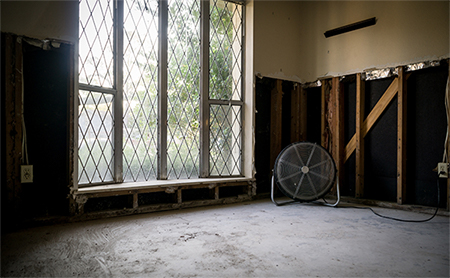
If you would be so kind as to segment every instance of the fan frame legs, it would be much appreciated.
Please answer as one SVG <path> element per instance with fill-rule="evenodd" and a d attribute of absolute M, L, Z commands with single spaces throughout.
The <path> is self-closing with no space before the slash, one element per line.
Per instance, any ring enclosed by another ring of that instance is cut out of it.
<path fill-rule="evenodd" d="M 301 201 L 294 200 L 281 202 L 277 202 L 274 197 L 274 190 L 275 186 L 274 179 L 274 175 L 272 175 L 271 182 L 271 199 L 273 203 L 277 206 L 280 206 L 296 202 L 300 202 Z M 327 203 L 324 198 L 324 202 L 317 201 L 317 200 L 311 202 L 317 203 L 328 206 L 332 207 L 336 207 L 339 204 L 340 200 L 340 193 L 339 184 L 338 180 L 336 185 L 337 193 L 337 199 L 335 203 L 334 204 L 328 203 Z"/>

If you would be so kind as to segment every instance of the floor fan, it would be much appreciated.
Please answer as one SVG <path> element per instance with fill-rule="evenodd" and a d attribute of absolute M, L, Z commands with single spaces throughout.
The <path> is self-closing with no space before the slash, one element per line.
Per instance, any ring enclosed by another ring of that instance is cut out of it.
<path fill-rule="evenodd" d="M 326 149 L 314 143 L 306 142 L 297 142 L 289 145 L 281 151 L 276 160 L 274 166 L 271 184 L 271 196 L 272 202 L 278 206 L 294 202 L 314 202 L 323 198 L 323 204 L 329 206 L 337 206 L 340 200 L 339 184 L 337 184 L 337 201 L 333 204 L 327 203 L 324 197 L 332 188 L 336 179 L 337 172 L 334 160 Z M 274 197 L 275 183 L 284 195 L 293 200 L 280 203 L 275 201 Z"/>

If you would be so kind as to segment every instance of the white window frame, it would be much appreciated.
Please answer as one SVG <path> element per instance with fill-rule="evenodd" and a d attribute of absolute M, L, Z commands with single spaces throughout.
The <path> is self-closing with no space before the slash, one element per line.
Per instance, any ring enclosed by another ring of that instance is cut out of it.
<path fill-rule="evenodd" d="M 190 183 L 205 179 L 217 182 L 221 180 L 228 181 L 254 180 L 254 115 L 255 111 L 254 102 L 253 46 L 253 1 L 247 1 L 243 7 L 243 39 L 242 72 L 242 97 L 241 101 L 209 100 L 209 16 L 210 2 L 201 0 L 201 33 L 202 41 L 201 46 L 200 113 L 200 179 L 182 180 L 176 180 L 177 184 Z M 241 173 L 240 177 L 227 176 L 210 178 L 209 172 L 209 109 L 210 104 L 218 104 L 237 105 L 241 106 L 241 126 L 242 130 L 241 139 Z M 123 141 L 123 97 L 122 93 L 123 85 L 123 57 L 115 54 L 115 68 L 118 69 L 115 75 L 115 90 L 82 84 L 78 83 L 78 42 L 74 52 L 75 67 L 74 98 L 74 133 L 73 190 L 77 191 L 79 187 L 78 180 L 78 93 L 80 89 L 114 94 L 115 98 L 114 105 L 114 122 L 116 127 L 114 133 L 114 148 L 122 151 Z M 165 153 L 167 145 L 167 24 L 163 24 L 168 18 L 167 0 L 160 0 L 159 19 L 160 29 L 159 34 L 163 39 L 159 39 L 159 67 L 158 84 L 160 92 L 158 107 L 160 119 L 158 135 L 160 153 Z M 160 186 L 162 181 L 167 179 L 167 156 L 159 156 L 158 165 L 158 179 L 144 182 L 137 182 L 123 183 L 123 155 L 121 151 L 114 154 L 114 182 L 107 184 L 113 186 L 119 184 L 139 184 L 139 186 Z M 114 30 L 116 43 L 114 47 L 117 53 L 123 53 L 123 33 L 118 30 L 123 30 L 123 0 L 115 0 L 114 18 L 117 26 Z M 86 186 L 96 186 L 101 184 L 97 183 Z M 241 4 L 241 1 L 228 1 Z M 117 12 L 120 8 L 122 12 Z"/>

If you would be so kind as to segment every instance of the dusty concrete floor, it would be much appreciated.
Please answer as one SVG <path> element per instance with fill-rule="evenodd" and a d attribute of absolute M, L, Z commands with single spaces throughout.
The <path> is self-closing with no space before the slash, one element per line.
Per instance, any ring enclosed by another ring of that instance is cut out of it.
<path fill-rule="evenodd" d="M 246 203 L 175 211 L 33 228 L 3 235 L 1 245 L 1 276 L 84 276 L 97 277 L 108 276 L 129 277 L 133 276 L 150 277 L 302 277 L 306 276 L 323 277 L 449 277 L 449 217 L 438 216 L 429 222 L 421 223 L 405 223 L 379 218 L 367 210 L 332 208 L 310 204 L 295 204 L 279 207 L 274 206 L 268 199 Z M 377 212 L 401 218 L 427 218 L 427 215 L 389 209 L 375 208 Z"/>

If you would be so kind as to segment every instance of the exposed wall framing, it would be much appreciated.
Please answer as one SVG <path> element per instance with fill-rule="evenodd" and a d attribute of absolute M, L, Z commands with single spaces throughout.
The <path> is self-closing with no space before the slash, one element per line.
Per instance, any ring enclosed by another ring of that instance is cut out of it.
<path fill-rule="evenodd" d="M 429 171 L 417 165 L 425 162 L 413 162 L 423 160 L 418 156 L 409 158 L 410 162 L 407 161 L 407 153 L 416 156 L 417 149 L 406 150 L 412 146 L 422 149 L 420 138 L 411 138 L 419 142 L 410 144 L 406 136 L 414 136 L 416 131 L 410 134 L 406 127 L 412 125 L 415 130 L 422 130 L 423 122 L 407 121 L 407 112 L 414 116 L 423 118 L 424 114 L 414 115 L 416 108 L 407 109 L 407 102 L 421 107 L 421 100 L 428 92 L 422 85 L 432 82 L 422 78 L 421 89 L 413 87 L 415 98 L 407 101 L 407 90 L 408 81 L 414 70 L 423 76 L 420 70 L 427 70 L 449 62 L 435 61 L 403 66 L 347 76 L 327 78 L 313 84 L 304 84 L 300 87 L 295 83 L 292 91 L 286 94 L 289 99 L 288 111 L 284 111 L 282 85 L 288 81 L 274 80 L 270 82 L 261 82 L 261 84 L 272 84 L 270 104 L 271 109 L 270 148 L 272 170 L 274 161 L 286 141 L 279 138 L 286 135 L 285 131 L 281 132 L 281 119 L 287 119 L 280 114 L 290 113 L 291 142 L 307 140 L 309 136 L 301 136 L 309 133 L 308 124 L 304 125 L 304 115 L 313 110 L 308 98 L 314 95 L 320 94 L 320 125 L 321 137 L 313 140 L 319 139 L 321 145 L 330 151 L 335 161 L 338 172 L 338 180 L 352 196 L 360 199 L 365 198 L 373 198 L 374 191 L 379 192 L 373 180 L 366 181 L 366 176 L 373 177 L 374 173 L 371 168 L 367 169 L 366 162 L 373 168 L 373 160 L 370 164 L 367 155 L 372 156 L 374 149 L 372 138 L 379 138 L 381 129 L 395 130 L 395 138 L 390 130 L 387 143 L 396 145 L 396 152 L 389 152 L 389 157 L 394 159 L 389 161 L 389 168 L 396 172 L 395 179 L 390 173 L 381 179 L 389 179 L 383 188 L 390 190 L 395 186 L 395 193 L 390 191 L 385 193 L 395 194 L 396 203 L 400 205 L 408 204 L 433 205 L 437 202 L 429 197 L 436 195 L 436 188 L 428 186 L 429 180 L 420 180 L 420 177 L 413 177 L 413 171 Z M 445 199 L 448 209 L 450 201 L 450 182 L 446 180 L 446 189 L 441 189 L 441 193 L 446 190 Z M 355 185 L 354 190 L 343 182 L 348 180 L 348 175 L 354 175 L 354 181 L 352 177 L 348 182 Z M 370 133 L 371 143 L 366 147 L 365 138 L 372 129 L 375 133 Z M 436 70 L 433 74 L 439 73 L 439 85 L 442 81 L 442 68 Z M 345 108 L 344 100 L 348 101 L 349 96 L 352 107 Z M 393 122 L 392 115 L 394 115 L 396 124 L 387 126 L 383 123 Z M 354 126 L 345 126 L 347 120 L 354 121 Z M 419 81 L 419 75 L 415 75 L 411 85 Z M 303 91 L 310 91 L 313 95 L 303 95 Z M 422 108 L 421 113 L 431 110 L 428 108 Z M 348 109 L 352 109 L 350 116 L 345 114 Z M 354 90 L 347 95 L 346 89 Z M 438 91 L 441 95 L 442 83 Z M 355 129 L 355 134 L 347 134 Z M 389 195 L 384 201 L 393 198 Z M 420 196 L 426 192 L 428 197 Z M 377 139 L 378 144 L 385 144 Z M 347 164 L 351 155 L 353 159 Z M 321 85 L 320 92 L 316 89 Z M 425 202 L 423 198 L 429 198 Z M 369 89 L 365 88 L 368 83 Z M 283 128 L 287 127 L 284 122 Z"/>
<path fill-rule="evenodd" d="M 128 190 L 125 185 L 121 188 L 111 188 L 109 191 L 101 188 L 89 188 L 81 189 L 74 195 L 74 199 L 77 204 L 77 208 L 76 217 L 87 218 L 102 216 L 115 216 L 167 210 L 220 204 L 241 202 L 251 200 L 253 196 L 253 191 L 256 184 L 252 181 L 241 181 L 239 182 L 232 182 L 214 183 L 208 182 L 184 185 L 165 185 L 148 188 L 140 188 L 133 186 Z M 98 198 L 112 197 L 129 196 L 129 200 L 123 209 L 117 210 L 103 210 L 85 213 L 85 205 L 90 200 L 94 200 Z M 163 194 L 168 196 L 165 199 L 172 201 L 151 204 L 141 204 L 139 200 L 141 195 L 149 195 Z M 189 191 L 198 197 L 193 198 L 186 195 Z M 208 191 L 206 197 L 197 193 Z M 230 192 L 233 187 L 235 189 Z"/>
<path fill-rule="evenodd" d="M 7 214 L 13 218 L 20 217 L 21 201 L 20 197 L 22 188 L 20 178 L 20 169 L 22 154 L 22 123 L 23 119 L 22 114 L 22 93 L 23 86 L 22 82 L 23 78 L 22 44 L 18 37 L 10 34 L 4 34 L 5 42 L 5 116 L 6 127 L 5 129 L 6 137 L 6 188 L 2 187 L 3 194 L 7 194 L 7 203 L 5 207 L 12 213 Z"/>

